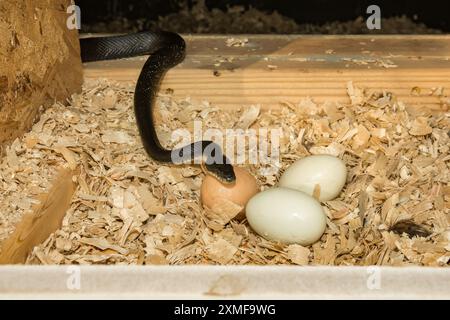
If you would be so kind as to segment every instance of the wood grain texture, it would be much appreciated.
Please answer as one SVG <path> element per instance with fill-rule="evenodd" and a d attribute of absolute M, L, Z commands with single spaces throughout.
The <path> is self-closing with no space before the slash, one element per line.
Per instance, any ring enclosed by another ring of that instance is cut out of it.
<path fill-rule="evenodd" d="M 0 1 L 0 147 L 0 151 L 2 146 L 29 130 L 44 108 L 55 101 L 64 101 L 73 93 L 80 90 L 82 81 L 82 72 L 78 36 L 77 30 L 69 30 L 65 24 L 69 16 L 66 11 L 67 7 L 71 4 L 71 0 L 36 0 L 32 1 L 19 0 L 15 1 Z"/>
<path fill-rule="evenodd" d="M 348 81 L 353 81 L 354 85 L 372 90 L 387 90 L 395 94 L 399 100 L 415 105 L 420 105 L 439 110 L 448 110 L 448 100 L 430 94 L 435 88 L 442 87 L 447 94 L 450 89 L 450 35 L 404 36 L 286 36 L 259 35 L 234 36 L 236 38 L 248 38 L 248 43 L 243 47 L 228 47 L 225 41 L 233 36 L 184 36 L 188 50 L 186 59 L 183 63 L 168 72 L 161 86 L 161 90 L 172 88 L 176 97 L 183 98 L 189 96 L 196 100 L 206 100 L 221 107 L 239 107 L 260 103 L 264 109 L 278 106 L 283 100 L 295 103 L 306 97 L 310 97 L 317 102 L 332 100 L 344 103 L 350 102 L 346 92 Z M 125 60 L 89 63 L 84 66 L 85 79 L 102 77 L 120 81 L 136 81 L 146 57 L 139 57 Z"/>
<path fill-rule="evenodd" d="M 35 246 L 41 243 L 60 227 L 64 216 L 69 207 L 76 186 L 73 180 L 75 173 L 67 168 L 61 168 L 48 193 L 41 195 L 38 199 L 41 203 L 34 207 L 32 213 L 25 215 L 9 238 L 8 238 L 0 244 L 0 264 L 17 264 L 24 263 L 28 255 Z"/>

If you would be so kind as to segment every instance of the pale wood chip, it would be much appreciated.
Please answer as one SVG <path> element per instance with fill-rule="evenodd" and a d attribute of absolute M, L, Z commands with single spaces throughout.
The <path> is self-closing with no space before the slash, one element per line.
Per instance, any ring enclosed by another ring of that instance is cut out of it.
<path fill-rule="evenodd" d="M 128 254 L 128 250 L 125 249 L 117 245 L 112 244 L 105 239 L 103 238 L 82 238 L 78 240 L 78 241 L 85 244 L 93 246 L 101 250 L 111 249 L 119 253 L 124 255 Z"/>
<path fill-rule="evenodd" d="M 318 155 L 322 154 L 331 155 L 338 157 L 342 156 L 343 155 L 345 151 L 345 147 L 341 144 L 336 142 L 333 142 L 326 147 L 322 146 L 316 147 L 312 147 L 308 150 L 312 153 L 310 154 Z"/>
<path fill-rule="evenodd" d="M 347 84 L 347 93 L 351 100 L 352 105 L 356 105 L 361 104 L 364 100 L 364 92 L 360 89 L 354 86 L 352 81 L 349 81 Z"/>
<path fill-rule="evenodd" d="M 149 255 L 145 257 L 145 264 L 148 265 L 165 265 L 169 264 L 169 263 L 165 257 L 160 255 Z"/>
<path fill-rule="evenodd" d="M 155 215 L 163 213 L 167 212 L 166 211 L 166 209 L 160 202 L 149 190 L 145 185 L 140 185 L 137 189 L 138 194 L 139 196 L 139 200 L 142 206 L 147 213 L 151 215 Z"/>
<path fill-rule="evenodd" d="M 249 41 L 248 38 L 228 38 L 226 41 L 226 45 L 229 47 L 244 47 L 248 42 Z"/>
<path fill-rule="evenodd" d="M 135 141 L 130 135 L 125 132 L 121 131 L 106 131 L 102 136 L 101 138 L 103 143 L 110 143 L 127 144 L 131 144 Z"/>
<path fill-rule="evenodd" d="M 294 245 L 289 245 L 286 249 L 287 258 L 295 264 L 300 265 L 308 265 L 309 261 L 310 250 L 309 249 L 302 246 L 301 245 L 293 244 Z"/>
<path fill-rule="evenodd" d="M 238 248 L 234 246 L 225 240 L 220 238 L 206 246 L 205 249 L 208 257 L 212 260 L 218 263 L 222 264 L 226 264 L 231 260 L 238 250 Z"/>
<path fill-rule="evenodd" d="M 242 129 L 248 129 L 257 119 L 260 113 L 260 105 L 254 105 L 244 110 L 244 111 L 235 126 L 235 128 Z"/>
<path fill-rule="evenodd" d="M 207 217 L 211 220 L 221 225 L 226 225 L 241 212 L 245 209 L 241 206 L 232 202 L 232 201 L 225 199 L 220 199 L 210 208 L 206 208 L 205 212 Z"/>
<path fill-rule="evenodd" d="M 362 125 L 358 125 L 356 134 L 353 138 L 352 147 L 354 149 L 364 148 L 366 147 L 368 143 L 370 138 L 370 134 L 368 130 Z"/>
<path fill-rule="evenodd" d="M 77 156 L 74 152 L 65 147 L 56 147 L 55 150 L 58 153 L 62 154 L 62 155 L 67 162 L 71 170 L 75 170 L 76 169 L 78 165 Z"/>
<path fill-rule="evenodd" d="M 163 166 L 159 168 L 158 169 L 158 178 L 161 184 L 175 184 L 180 182 L 183 181 L 183 177 L 179 169 L 177 169 Z"/>
<path fill-rule="evenodd" d="M 309 96 L 308 98 L 302 99 L 298 105 L 298 109 L 297 109 L 300 115 L 315 115 L 319 113 L 320 112 L 320 108 L 313 101 Z"/>
<path fill-rule="evenodd" d="M 423 117 L 419 117 L 413 121 L 411 129 L 409 131 L 410 134 L 414 136 L 420 136 L 427 135 L 431 133 L 432 133 L 432 128 L 429 126 L 427 118 Z"/>

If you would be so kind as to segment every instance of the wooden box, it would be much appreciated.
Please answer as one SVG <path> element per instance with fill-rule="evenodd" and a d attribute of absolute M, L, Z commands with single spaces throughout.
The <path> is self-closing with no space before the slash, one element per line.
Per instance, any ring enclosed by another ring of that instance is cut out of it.
<path fill-rule="evenodd" d="M 417 112 L 418 116 L 441 115 L 439 119 L 448 121 L 448 106 L 450 102 L 447 94 L 450 89 L 450 37 L 446 35 L 426 36 L 270 36 L 263 35 L 235 36 L 198 36 L 184 35 L 188 45 L 188 54 L 184 63 L 168 72 L 161 87 L 161 92 L 173 92 L 173 97 L 183 99 L 188 96 L 195 100 L 205 100 L 221 109 L 244 108 L 259 104 L 262 110 L 275 110 L 309 98 L 319 105 L 329 100 L 342 105 L 351 103 L 348 91 L 357 87 L 377 91 L 387 90 L 400 101 Z M 450 298 L 450 270 L 447 262 L 437 267 L 414 266 L 402 267 L 378 266 L 234 266 L 191 265 L 183 266 L 15 266 L 7 264 L 23 263 L 33 246 L 47 237 L 59 227 L 81 180 L 78 165 L 61 167 L 48 193 L 40 196 L 40 203 L 19 224 L 15 232 L 3 244 L 0 261 L 7 266 L 0 267 L 0 298 L 26 297 L 53 298 L 81 297 L 96 298 L 284 298 Z M 135 81 L 145 60 L 141 57 L 117 61 L 91 63 L 84 66 L 84 76 L 87 81 L 102 77 L 121 82 Z M 444 212 L 442 225 L 449 224 L 448 180 L 442 182 L 442 190 L 436 191 L 443 200 L 437 204 Z M 449 255 L 449 246 L 441 253 L 444 258 Z"/>

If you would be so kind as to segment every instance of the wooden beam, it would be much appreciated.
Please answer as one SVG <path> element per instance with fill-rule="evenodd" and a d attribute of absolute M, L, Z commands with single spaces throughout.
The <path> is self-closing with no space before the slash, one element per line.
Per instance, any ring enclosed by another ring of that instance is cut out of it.
<path fill-rule="evenodd" d="M 443 98 L 431 94 L 437 87 L 442 87 L 447 95 L 450 89 L 450 35 L 403 36 L 398 35 L 382 36 L 277 36 L 269 35 L 223 36 L 205 35 L 207 36 L 184 36 L 187 42 L 187 56 L 184 62 L 168 72 L 161 86 L 161 90 L 173 88 L 175 97 L 183 98 L 187 96 L 197 100 L 206 100 L 221 107 L 237 107 L 260 103 L 264 109 L 278 106 L 281 101 L 289 101 L 295 103 L 306 97 L 310 97 L 318 103 L 330 100 L 345 103 L 349 101 L 346 91 L 348 81 L 352 81 L 355 85 L 375 90 L 385 89 L 395 94 L 400 100 L 413 105 L 420 105 L 439 110 L 447 110 L 448 106 Z M 120 81 L 135 81 L 147 57 L 138 57 L 129 59 L 85 64 L 84 69 L 85 79 L 102 77 Z M 242 47 L 230 47 L 226 45 L 226 40 L 232 37 L 240 39 L 247 38 L 248 42 Z"/>
<path fill-rule="evenodd" d="M 0 243 L 0 264 L 17 264 L 24 263 L 28 255 L 34 247 L 44 241 L 61 226 L 62 221 L 70 205 L 72 197 L 75 191 L 74 172 L 66 168 L 61 168 L 57 176 L 53 182 L 49 192 L 38 197 L 40 204 L 35 206 L 32 213 L 25 215 L 9 238 Z"/>

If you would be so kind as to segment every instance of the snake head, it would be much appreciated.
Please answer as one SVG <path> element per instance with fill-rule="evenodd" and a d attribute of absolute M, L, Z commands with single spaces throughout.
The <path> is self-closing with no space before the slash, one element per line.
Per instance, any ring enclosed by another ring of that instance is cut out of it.
<path fill-rule="evenodd" d="M 233 167 L 231 164 L 206 164 L 205 162 L 204 167 L 205 173 L 211 175 L 222 183 L 227 185 L 231 184 L 235 184 L 236 178 Z"/>

